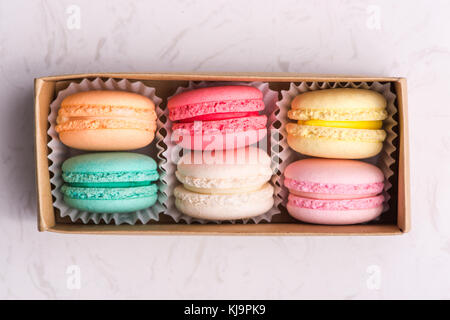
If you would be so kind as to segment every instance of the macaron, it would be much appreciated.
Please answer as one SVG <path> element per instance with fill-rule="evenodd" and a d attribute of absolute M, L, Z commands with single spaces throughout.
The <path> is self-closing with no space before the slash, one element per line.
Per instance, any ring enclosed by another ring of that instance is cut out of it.
<path fill-rule="evenodd" d="M 177 166 L 176 177 L 183 184 L 175 187 L 174 194 L 176 199 L 175 204 L 179 211 L 194 218 L 210 220 L 231 220 L 251 218 L 265 213 L 271 209 L 274 203 L 273 195 L 274 189 L 269 182 L 272 175 L 270 158 L 264 150 L 253 147 L 248 147 L 235 150 L 230 150 L 207 152 L 197 151 L 189 152 L 180 159 Z"/>
<path fill-rule="evenodd" d="M 107 152 L 105 153 L 93 153 L 76 156 L 68 159 L 62 164 L 62 177 L 65 183 L 60 190 L 64 196 L 64 202 L 70 207 L 83 211 L 98 213 L 112 213 L 131 212 L 148 208 L 156 203 L 158 187 L 154 182 L 159 178 L 156 162 L 151 158 L 142 154 L 122 152 Z"/>
<path fill-rule="evenodd" d="M 119 91 L 96 90 L 76 93 L 65 98 L 62 102 L 58 113 L 56 129 L 63 144 L 76 149 L 103 151 L 117 151 L 137 149 L 144 147 L 151 143 L 154 138 L 156 129 L 156 119 L 155 104 L 151 99 L 135 93 Z"/>
<path fill-rule="evenodd" d="M 363 223 L 374 219 L 380 215 L 383 209 L 384 196 L 381 194 L 384 188 L 384 176 L 382 171 L 375 166 L 361 161 L 353 160 L 329 159 L 304 159 L 292 163 L 286 167 L 284 174 L 284 184 L 289 190 L 287 209 L 290 215 L 296 219 L 306 222 L 316 224 L 339 225 Z"/>
<path fill-rule="evenodd" d="M 343 88 L 337 88 L 305 92 L 294 98 L 288 113 L 289 118 L 298 122 L 286 124 L 286 130 L 288 134 L 287 141 L 291 148 L 300 153 L 311 156 L 328 158 L 349 159 L 360 159 L 375 156 L 382 150 L 383 142 L 386 137 L 386 132 L 382 129 L 383 121 L 387 118 L 386 101 L 383 95 L 375 91 L 363 89 Z"/>
<path fill-rule="evenodd" d="M 174 142 L 184 148 L 194 150 L 217 150 L 239 148 L 254 144 L 266 136 L 267 132 L 267 116 L 259 114 L 265 108 L 262 92 L 256 88 L 248 86 L 221 86 L 215 87 L 202 88 L 184 92 L 173 97 L 168 101 L 169 119 L 174 122 L 172 126 L 172 138 Z"/>

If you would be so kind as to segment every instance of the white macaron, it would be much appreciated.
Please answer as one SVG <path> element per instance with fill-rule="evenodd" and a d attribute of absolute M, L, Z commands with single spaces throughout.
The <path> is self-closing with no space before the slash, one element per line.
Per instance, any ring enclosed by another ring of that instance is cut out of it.
<path fill-rule="evenodd" d="M 176 178 L 183 184 L 175 188 L 174 194 L 176 199 L 175 204 L 179 211 L 194 218 L 213 220 L 232 220 L 250 218 L 260 215 L 270 210 L 274 202 L 273 195 L 274 189 L 268 181 L 272 178 L 271 159 L 264 150 L 253 147 L 248 147 L 235 150 L 211 151 L 196 151 L 185 154 L 177 164 Z"/>

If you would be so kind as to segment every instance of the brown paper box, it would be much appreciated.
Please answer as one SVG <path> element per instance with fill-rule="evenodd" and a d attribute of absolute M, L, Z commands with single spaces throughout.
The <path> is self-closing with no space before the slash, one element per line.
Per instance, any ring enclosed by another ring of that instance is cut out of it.
<path fill-rule="evenodd" d="M 104 73 L 100 74 L 82 74 L 44 77 L 35 79 L 35 135 L 38 213 L 38 230 L 65 233 L 104 234 L 123 234 L 210 235 L 390 235 L 406 233 L 410 228 L 409 156 L 408 141 L 407 98 L 406 79 L 400 78 L 302 74 L 288 73 L 140 73 L 136 74 L 118 73 Z M 290 82 L 314 81 L 347 82 L 390 82 L 397 96 L 396 106 L 398 110 L 398 125 L 396 129 L 398 136 L 396 143 L 398 152 L 394 155 L 396 162 L 393 167 L 394 174 L 391 181 L 393 185 L 391 208 L 384 215 L 390 218 L 373 224 L 342 226 L 330 226 L 303 224 L 291 218 L 285 211 L 278 215 L 274 216 L 271 223 L 247 224 L 208 224 L 204 225 L 176 223 L 169 217 L 161 215 L 159 221 L 152 221 L 144 225 L 115 225 L 74 223 L 60 216 L 53 206 L 49 170 L 47 130 L 49 126 L 48 119 L 50 104 L 55 97 L 58 91 L 68 86 L 70 82 L 96 77 L 137 80 L 156 88 L 156 94 L 163 99 L 163 107 L 167 97 L 171 96 L 178 86 L 186 86 L 189 81 L 257 81 L 268 82 L 273 90 L 288 90 Z"/>

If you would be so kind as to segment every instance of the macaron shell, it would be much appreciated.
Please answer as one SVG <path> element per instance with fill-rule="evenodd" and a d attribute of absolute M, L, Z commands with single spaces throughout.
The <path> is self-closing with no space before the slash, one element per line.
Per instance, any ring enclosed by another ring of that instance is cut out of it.
<path fill-rule="evenodd" d="M 366 189 L 370 184 L 377 183 L 382 183 L 384 180 L 384 174 L 379 168 L 371 164 L 362 161 L 352 160 L 320 159 L 303 159 L 292 163 L 287 166 L 284 172 L 284 178 L 293 180 L 293 185 L 295 182 L 311 184 L 315 183 L 320 185 L 315 186 L 313 185 L 308 187 L 315 188 L 307 191 L 318 191 L 322 188 L 329 188 L 335 185 L 345 185 L 349 186 L 358 185 L 366 185 Z M 367 190 L 363 188 L 361 191 Z"/>
<path fill-rule="evenodd" d="M 388 115 L 386 110 L 384 109 L 369 110 L 362 108 L 364 109 L 292 109 L 288 111 L 288 118 L 294 120 L 300 120 L 304 121 L 311 120 L 338 121 L 374 121 L 385 120 Z"/>
<path fill-rule="evenodd" d="M 365 159 L 377 155 L 382 151 L 383 143 L 353 141 L 331 140 L 312 138 L 304 138 L 288 135 L 287 141 L 289 146 L 294 150 L 302 154 L 317 157 L 343 159 Z"/>
<path fill-rule="evenodd" d="M 372 130 L 358 129 L 338 128 L 301 125 L 290 123 L 285 126 L 288 133 L 287 143 L 292 149 L 303 154 L 317 157 L 347 159 L 359 159 L 368 158 L 376 155 L 381 151 L 386 134 L 384 130 Z"/>
<path fill-rule="evenodd" d="M 79 186 L 88 187 L 97 187 L 101 186 L 106 187 L 113 187 L 115 186 L 128 187 L 148 185 L 149 182 L 158 180 L 159 176 L 156 170 L 154 171 L 145 171 L 127 172 L 123 171 L 107 173 L 85 173 L 63 172 L 63 178 L 66 183 Z"/>
<path fill-rule="evenodd" d="M 298 196 L 316 199 L 349 199 L 364 198 L 374 196 L 382 192 L 384 188 L 384 175 L 382 171 L 374 165 L 360 161 L 352 160 L 320 159 L 304 159 L 292 163 L 287 166 L 284 172 L 284 186 L 289 189 L 290 193 Z"/>
<path fill-rule="evenodd" d="M 124 106 L 128 107 L 130 106 L 143 109 L 153 109 L 154 111 L 155 106 L 152 100 L 142 95 L 130 92 L 124 91 L 96 90 L 90 90 L 92 91 L 79 92 L 69 96 L 64 99 L 61 104 L 62 107 L 69 106 Z"/>
<path fill-rule="evenodd" d="M 251 185 L 249 184 L 243 185 L 239 187 L 222 188 L 216 187 L 205 187 L 205 188 L 193 186 L 192 184 L 183 184 L 184 188 L 188 190 L 196 193 L 209 194 L 217 194 L 215 195 L 222 194 L 227 195 L 232 194 L 245 193 L 254 191 L 269 180 L 261 179 L 260 183 Z M 211 185 L 220 184 L 216 181 L 211 181 Z"/>
<path fill-rule="evenodd" d="M 150 157 L 139 153 L 123 152 L 108 152 L 106 153 L 88 153 L 72 157 L 63 162 L 62 169 L 65 172 L 71 172 L 82 173 L 91 172 L 95 173 L 102 172 L 130 172 L 143 171 L 156 170 L 157 166 L 156 161 Z"/>
<path fill-rule="evenodd" d="M 66 197 L 74 199 L 93 200 L 122 200 L 143 198 L 152 196 L 157 194 L 158 188 L 155 184 L 145 185 L 147 186 L 125 187 L 78 187 L 65 184 L 61 187 L 61 191 Z"/>
<path fill-rule="evenodd" d="M 168 104 L 169 110 L 179 106 L 189 105 L 214 101 L 218 101 L 249 100 L 261 100 L 263 96 L 261 91 L 256 88 L 249 86 L 218 86 L 214 87 L 202 88 L 188 91 L 181 93 L 169 99 Z"/>
<path fill-rule="evenodd" d="M 59 122 L 55 129 L 58 133 L 77 130 L 91 130 L 114 129 L 129 129 L 144 130 L 154 132 L 156 129 L 156 123 L 153 119 L 152 121 L 144 119 L 124 118 L 118 118 L 110 117 L 112 118 L 102 117 L 86 117 L 71 119 L 70 117 L 63 122 Z"/>
<path fill-rule="evenodd" d="M 382 212 L 383 206 L 365 209 L 348 210 L 344 211 L 340 210 L 322 210 L 298 207 L 288 204 L 287 209 L 290 215 L 294 218 L 301 221 L 314 224 L 335 225 L 345 225 L 363 223 L 368 222 L 378 217 Z"/>
<path fill-rule="evenodd" d="M 175 173 L 177 178 L 185 187 L 185 188 L 194 192 L 203 193 L 209 193 L 213 194 L 220 193 L 237 193 L 250 191 L 258 188 L 268 181 L 269 181 L 272 175 L 270 168 L 268 168 L 268 172 L 252 175 L 253 176 L 246 175 L 242 177 L 216 178 L 197 177 L 187 176 L 177 171 Z"/>
<path fill-rule="evenodd" d="M 337 88 L 335 89 L 330 89 L 310 91 L 300 94 L 294 98 L 291 105 L 292 109 L 311 109 L 322 110 L 326 109 L 335 110 L 343 110 L 343 109 L 372 111 L 373 110 L 381 110 L 386 108 L 387 102 L 383 95 L 373 90 L 350 88 Z"/>
<path fill-rule="evenodd" d="M 133 119 L 150 120 L 156 120 L 157 118 L 154 108 L 141 108 L 133 106 L 122 106 L 100 105 L 62 105 L 58 111 L 58 115 L 57 122 L 60 123 L 68 120 L 68 118 L 73 117 L 77 118 L 82 117 L 117 117 Z"/>
<path fill-rule="evenodd" d="M 236 178 L 243 179 L 250 177 L 271 174 L 271 160 L 267 152 L 262 149 L 254 147 L 248 147 L 232 150 L 221 150 L 209 152 L 204 152 L 198 151 L 185 153 L 181 159 L 177 162 L 177 170 L 181 175 L 195 178 L 226 179 L 232 179 Z"/>
<path fill-rule="evenodd" d="M 384 130 L 357 129 L 345 128 L 329 127 L 317 126 L 301 125 L 293 123 L 286 124 L 286 130 L 289 135 L 304 138 L 309 138 L 313 137 L 317 139 L 329 140 L 344 141 L 369 142 L 382 142 L 386 139 L 386 134 Z"/>
<path fill-rule="evenodd" d="M 262 186 L 272 177 L 271 160 L 269 156 L 264 150 L 253 147 L 237 149 L 223 150 L 208 152 L 195 151 L 186 153 L 177 163 L 176 177 L 183 184 L 185 188 L 193 192 L 215 194 L 226 194 L 247 192 L 259 189 Z"/>
<path fill-rule="evenodd" d="M 318 183 L 308 183 L 296 181 L 285 177 L 284 185 L 288 188 L 290 193 L 298 196 L 316 199 L 354 199 L 375 196 L 382 192 L 384 188 L 384 183 L 382 182 L 367 184 L 340 184 Z"/>
<path fill-rule="evenodd" d="M 170 120 L 174 121 L 188 119 L 193 118 L 204 115 L 221 114 L 233 113 L 252 112 L 257 112 L 264 109 L 264 102 L 261 100 L 250 100 L 246 99 L 244 100 L 240 100 L 207 102 L 187 105 L 180 106 L 172 108 L 169 112 L 169 116 Z"/>
<path fill-rule="evenodd" d="M 371 197 L 351 199 L 315 199 L 297 196 L 292 194 L 288 195 L 288 203 L 289 203 L 298 207 L 315 209 L 324 210 L 340 210 L 344 211 L 348 210 L 365 209 L 370 208 L 377 207 L 383 204 L 384 199 L 384 195 L 379 195 Z"/>
<path fill-rule="evenodd" d="M 142 130 L 130 129 L 103 129 L 99 130 L 80 130 L 60 132 L 59 135 L 61 141 L 66 145 L 75 149 L 91 151 L 121 151 L 137 149 L 144 147 L 151 143 L 155 136 L 154 132 Z"/>
<path fill-rule="evenodd" d="M 173 132 L 172 137 L 177 144 L 183 148 L 194 150 L 222 150 L 238 148 L 242 148 L 256 143 L 264 138 L 267 134 L 267 128 L 263 128 L 261 129 L 254 129 L 243 131 L 220 133 L 206 133 L 198 135 L 189 133 L 184 130 L 178 130 Z"/>
<path fill-rule="evenodd" d="M 178 131 L 184 132 L 188 133 L 192 135 L 197 134 L 197 135 L 204 134 L 219 133 L 223 134 L 262 129 L 266 129 L 267 120 L 267 116 L 263 115 L 258 116 L 242 117 L 241 118 L 227 119 L 211 121 L 202 121 L 186 123 L 175 123 L 171 126 L 174 133 Z"/>
<path fill-rule="evenodd" d="M 83 199 L 75 199 L 64 196 L 64 201 L 69 207 L 77 209 L 81 211 L 85 211 L 95 213 L 117 213 L 132 212 L 145 209 L 151 207 L 156 203 L 157 199 L 157 195 L 155 194 L 150 196 L 142 198 L 131 199 L 111 200 L 97 200 L 91 199 L 87 200 Z"/>
<path fill-rule="evenodd" d="M 189 118 L 178 121 L 180 123 L 186 123 L 200 121 L 217 121 L 221 120 L 234 119 L 246 117 L 259 116 L 259 112 L 222 112 L 224 113 L 219 113 L 205 114 L 193 117 L 194 118 Z"/>
<path fill-rule="evenodd" d="M 290 194 L 287 209 L 291 216 L 299 220 L 310 223 L 334 225 L 353 224 L 366 222 L 371 220 L 380 215 L 383 209 L 383 205 L 384 197 L 381 195 L 372 197 L 357 199 L 329 200 L 313 199 L 300 197 Z"/>
<path fill-rule="evenodd" d="M 261 189 L 254 191 L 245 193 L 225 195 L 214 195 L 195 193 L 188 190 L 181 186 L 175 187 L 174 194 L 176 199 L 175 204 L 178 210 L 183 213 L 194 218 L 210 220 L 231 220 L 251 218 L 265 213 L 271 209 L 274 203 L 273 195 L 274 189 L 270 184 L 265 184 Z"/>
<path fill-rule="evenodd" d="M 330 199 L 338 200 L 349 199 L 356 199 L 364 197 L 370 197 L 375 196 L 379 193 L 368 193 L 363 195 L 359 194 L 344 194 L 328 193 L 330 194 L 324 193 L 300 192 L 300 191 L 293 190 L 289 190 L 291 194 L 303 197 L 317 199 L 325 200 Z"/>

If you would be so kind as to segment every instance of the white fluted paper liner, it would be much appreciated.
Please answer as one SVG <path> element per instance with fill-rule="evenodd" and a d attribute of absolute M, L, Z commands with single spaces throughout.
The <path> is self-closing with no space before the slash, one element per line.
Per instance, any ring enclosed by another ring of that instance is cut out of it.
<path fill-rule="evenodd" d="M 150 98 L 155 104 L 158 117 L 162 112 L 159 106 L 162 100 L 155 95 L 155 89 L 147 86 L 138 81 L 132 82 L 126 79 L 118 81 L 111 79 L 104 81 L 99 78 L 93 80 L 84 79 L 80 83 L 72 82 L 66 89 L 59 91 L 57 97 L 51 104 L 49 118 L 50 126 L 48 133 L 51 139 L 47 146 L 51 149 L 48 158 L 51 162 L 49 169 L 53 175 L 50 180 L 51 184 L 53 185 L 52 194 L 55 200 L 53 206 L 59 210 L 61 217 L 69 216 L 73 222 L 80 220 L 84 223 L 93 222 L 97 224 L 103 221 L 108 224 L 113 222 L 117 225 L 126 223 L 132 225 L 139 221 L 144 224 L 151 220 L 159 220 L 159 214 L 165 210 L 165 204 L 166 198 L 163 192 L 158 191 L 158 198 L 155 205 L 146 209 L 128 213 L 93 213 L 82 211 L 68 207 L 63 200 L 63 195 L 60 190 L 63 183 L 61 167 L 63 162 L 70 157 L 86 152 L 73 149 L 66 146 L 61 142 L 55 129 L 56 123 L 57 113 L 63 99 L 68 96 L 78 92 L 94 90 L 116 90 L 127 91 L 137 93 Z M 146 147 L 136 151 L 148 155 L 155 159 L 160 163 L 162 160 L 160 157 L 163 151 L 163 147 L 158 143 L 161 136 L 157 133 L 155 137 L 157 150 L 151 150 L 155 148 Z M 158 182 L 159 190 L 162 186 L 160 179 Z M 157 124 L 159 129 L 160 124 L 159 119 Z"/>
<path fill-rule="evenodd" d="M 387 106 L 388 118 L 383 121 L 383 128 L 387 134 L 386 140 L 384 142 L 382 151 L 375 157 L 360 160 L 374 164 L 381 169 L 385 177 L 385 183 L 384 192 L 385 200 L 383 213 L 389 209 L 388 201 L 391 198 L 389 192 L 392 186 L 389 180 L 394 173 L 391 167 L 396 161 L 392 156 L 396 149 L 393 142 L 397 135 L 393 129 L 398 123 L 392 118 L 398 111 L 395 105 L 396 96 L 391 89 L 391 83 L 387 83 L 373 82 L 369 83 L 365 82 L 302 82 L 297 85 L 291 82 L 289 90 L 281 90 L 282 99 L 276 103 L 280 110 L 278 114 L 278 119 L 283 125 L 280 131 L 280 145 L 287 146 L 287 133 L 284 128 L 286 124 L 293 121 L 287 117 L 288 110 L 290 109 L 292 100 L 301 93 L 318 90 L 336 88 L 354 88 L 369 89 L 378 92 L 384 96 L 387 101 Z M 279 153 L 281 157 L 285 161 L 279 165 L 283 173 L 285 168 L 291 162 L 302 159 L 309 158 L 309 156 L 303 155 L 288 147 Z M 279 195 L 282 199 L 282 204 L 285 208 L 288 200 L 288 189 L 284 187 L 283 178 L 282 176 L 279 181 L 281 185 L 281 190 Z"/>
<path fill-rule="evenodd" d="M 175 199 L 173 193 L 175 187 L 181 183 L 175 177 L 176 164 L 171 155 L 181 148 L 177 146 L 171 140 L 171 132 L 172 123 L 169 118 L 169 110 L 165 107 L 164 117 L 160 117 L 163 121 L 160 131 L 160 135 L 164 136 L 163 141 L 166 146 L 166 150 L 162 152 L 162 158 L 166 159 L 161 162 L 161 171 L 165 173 L 161 179 L 166 185 L 163 191 L 168 200 L 166 202 L 167 208 L 164 213 L 170 216 L 177 222 L 183 221 L 189 224 L 194 222 L 204 224 L 210 222 L 220 223 L 224 221 L 213 221 L 193 218 L 182 213 L 175 208 Z M 265 105 L 265 109 L 262 113 L 268 117 L 268 135 L 258 145 L 261 148 L 265 147 L 272 160 L 272 169 L 275 174 L 278 170 L 278 161 L 279 155 L 277 151 L 277 134 L 272 135 L 270 131 L 277 119 L 275 114 L 277 111 L 276 101 L 278 100 L 278 93 L 270 89 L 268 83 L 256 82 L 203 82 L 199 83 L 189 82 L 188 87 L 178 87 L 174 95 L 169 98 L 186 91 L 206 87 L 229 85 L 242 85 L 255 87 L 263 93 L 263 98 Z M 276 195 L 280 193 L 281 186 L 277 183 L 278 175 L 274 174 L 270 183 L 274 186 L 274 206 L 266 213 L 250 219 L 230 220 L 229 222 L 234 223 L 237 221 L 244 223 L 252 222 L 257 223 L 264 220 L 270 222 L 273 215 L 281 213 L 277 206 L 281 203 L 282 199 Z M 268 143 L 264 144 L 265 140 Z"/>

